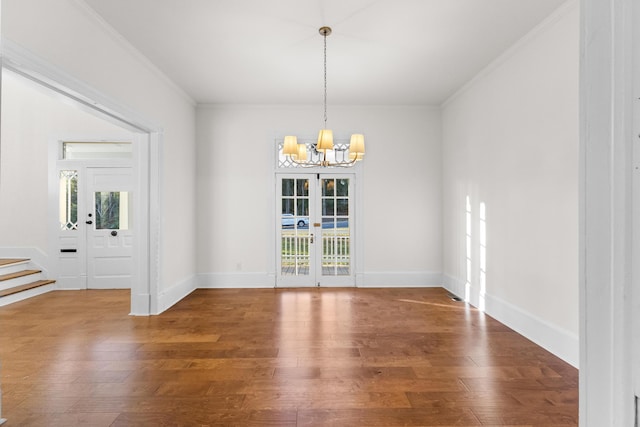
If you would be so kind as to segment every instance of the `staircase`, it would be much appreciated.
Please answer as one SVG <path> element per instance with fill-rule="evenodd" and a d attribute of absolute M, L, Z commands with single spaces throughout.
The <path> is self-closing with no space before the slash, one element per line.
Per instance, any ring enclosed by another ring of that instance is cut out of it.
<path fill-rule="evenodd" d="M 54 289 L 55 280 L 48 280 L 42 277 L 42 271 L 38 269 L 33 269 L 30 259 L 3 259 L 0 259 L 0 306 L 6 305 L 48 292 Z"/>

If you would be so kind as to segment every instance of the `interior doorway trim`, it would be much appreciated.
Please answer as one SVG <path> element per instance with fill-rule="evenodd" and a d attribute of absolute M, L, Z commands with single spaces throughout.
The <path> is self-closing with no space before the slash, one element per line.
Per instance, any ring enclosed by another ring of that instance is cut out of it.
<path fill-rule="evenodd" d="M 160 191 L 162 132 L 159 126 L 132 110 L 118 103 L 81 81 L 8 40 L 2 39 L 2 67 L 56 93 L 65 101 L 71 101 L 81 109 L 100 118 L 115 124 L 141 136 L 142 144 L 140 148 L 140 163 L 138 169 L 141 190 L 149 196 L 142 199 L 141 211 L 144 217 L 142 223 L 147 225 L 140 230 L 139 244 L 135 250 L 135 275 L 137 279 L 131 288 L 131 315 L 144 315 L 157 314 L 159 310 L 159 294 L 161 247 L 161 195 Z"/>

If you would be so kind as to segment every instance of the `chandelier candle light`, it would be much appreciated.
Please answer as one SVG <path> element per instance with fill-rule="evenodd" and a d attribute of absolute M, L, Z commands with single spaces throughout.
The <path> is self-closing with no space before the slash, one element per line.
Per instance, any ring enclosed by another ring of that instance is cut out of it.
<path fill-rule="evenodd" d="M 332 31 L 330 27 L 323 26 L 318 30 L 324 39 L 324 127 L 319 133 L 317 143 L 310 147 L 319 155 L 317 160 L 308 159 L 306 143 L 298 144 L 297 136 L 285 136 L 283 150 L 283 154 L 289 157 L 292 162 L 298 165 L 308 167 L 315 167 L 319 166 L 326 167 L 348 167 L 363 159 L 365 153 L 364 138 L 363 134 L 355 134 L 351 135 L 348 151 L 348 157 L 343 154 L 342 158 L 338 160 L 336 155 L 336 161 L 332 162 L 327 159 L 327 152 L 334 149 L 332 130 L 327 129 L 327 45 L 326 40 Z"/>

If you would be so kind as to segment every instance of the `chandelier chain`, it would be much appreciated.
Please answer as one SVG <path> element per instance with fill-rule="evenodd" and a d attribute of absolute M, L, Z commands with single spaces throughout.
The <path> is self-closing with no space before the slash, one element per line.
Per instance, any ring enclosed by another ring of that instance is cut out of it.
<path fill-rule="evenodd" d="M 324 43 L 324 128 L 327 129 L 327 35 L 326 31 L 323 35 Z"/>

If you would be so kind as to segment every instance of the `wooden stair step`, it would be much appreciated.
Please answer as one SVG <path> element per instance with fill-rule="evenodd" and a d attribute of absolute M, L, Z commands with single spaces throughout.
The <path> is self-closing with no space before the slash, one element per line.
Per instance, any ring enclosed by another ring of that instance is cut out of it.
<path fill-rule="evenodd" d="M 9 280 L 34 274 L 37 274 L 41 272 L 41 270 L 23 270 L 17 272 L 1 275 L 0 276 L 0 282 Z"/>
<path fill-rule="evenodd" d="M 29 261 L 29 259 L 24 259 L 6 258 L 2 258 L 4 259 L 0 259 L 0 267 L 7 265 L 15 264 Z"/>
<path fill-rule="evenodd" d="M 39 287 L 47 285 L 55 282 L 55 280 L 41 280 L 19 286 L 3 290 L 0 291 L 0 297 L 3 297 L 15 294 L 20 292 Z"/>

